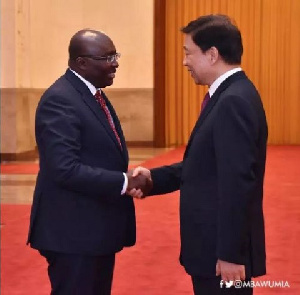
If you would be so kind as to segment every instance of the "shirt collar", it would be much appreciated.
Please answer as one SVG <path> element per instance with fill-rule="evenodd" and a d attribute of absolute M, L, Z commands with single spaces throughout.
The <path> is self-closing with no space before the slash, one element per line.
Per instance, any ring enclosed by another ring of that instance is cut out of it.
<path fill-rule="evenodd" d="M 224 81 L 229 77 L 235 73 L 239 71 L 242 71 L 241 67 L 236 67 L 238 68 L 235 68 L 226 72 L 220 76 L 213 82 L 209 88 L 209 94 L 211 98 L 213 94 L 214 94 L 217 89 L 221 84 Z"/>
<path fill-rule="evenodd" d="M 69 68 L 72 73 L 74 73 L 74 75 L 75 75 L 86 85 L 92 94 L 94 97 L 98 89 L 92 84 L 76 72 L 70 68 Z M 101 89 L 99 87 L 99 89 L 101 93 Z"/>

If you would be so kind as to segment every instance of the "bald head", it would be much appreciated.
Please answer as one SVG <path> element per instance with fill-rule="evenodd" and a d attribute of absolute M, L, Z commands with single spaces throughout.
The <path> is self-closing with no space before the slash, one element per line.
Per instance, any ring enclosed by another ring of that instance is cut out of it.
<path fill-rule="evenodd" d="M 111 39 L 105 34 L 102 32 L 94 30 L 86 29 L 85 30 L 81 30 L 79 31 L 71 38 L 69 46 L 69 58 L 70 60 L 74 60 L 78 57 L 82 55 L 94 55 L 98 49 L 108 42 L 108 43 L 112 43 Z"/>

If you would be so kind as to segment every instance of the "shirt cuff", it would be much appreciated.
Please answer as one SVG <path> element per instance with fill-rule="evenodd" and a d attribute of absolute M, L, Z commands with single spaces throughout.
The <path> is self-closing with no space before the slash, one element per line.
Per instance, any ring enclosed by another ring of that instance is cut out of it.
<path fill-rule="evenodd" d="M 126 192 L 128 185 L 128 178 L 126 174 L 124 173 L 123 172 L 124 177 L 124 181 L 123 186 L 121 193 L 121 195 L 124 195 Z"/>

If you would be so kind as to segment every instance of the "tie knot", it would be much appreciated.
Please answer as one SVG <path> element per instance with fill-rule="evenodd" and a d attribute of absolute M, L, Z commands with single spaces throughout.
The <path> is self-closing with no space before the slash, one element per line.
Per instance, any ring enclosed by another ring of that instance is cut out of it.
<path fill-rule="evenodd" d="M 106 105 L 106 103 L 102 95 L 100 90 L 98 89 L 95 94 L 94 96 L 97 102 L 104 108 Z"/>
<path fill-rule="evenodd" d="M 101 98 L 102 97 L 101 92 L 98 88 L 94 96 L 97 98 Z"/>
<path fill-rule="evenodd" d="M 209 100 L 210 96 L 209 92 L 207 92 L 204 97 L 204 101 L 205 101 Z"/>
<path fill-rule="evenodd" d="M 201 111 L 203 111 L 203 110 L 208 102 L 208 101 L 210 98 L 209 92 L 208 91 L 205 95 L 201 105 Z"/>

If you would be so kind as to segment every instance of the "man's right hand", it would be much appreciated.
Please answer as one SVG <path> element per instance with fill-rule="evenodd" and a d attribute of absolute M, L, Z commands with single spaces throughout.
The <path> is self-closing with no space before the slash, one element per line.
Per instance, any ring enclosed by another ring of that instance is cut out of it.
<path fill-rule="evenodd" d="M 128 171 L 127 173 L 128 181 L 128 185 L 126 193 L 130 195 L 135 198 L 141 198 L 147 196 L 152 189 L 153 185 L 152 179 L 151 178 L 151 174 L 150 170 L 147 169 L 139 166 L 133 170 Z"/>

